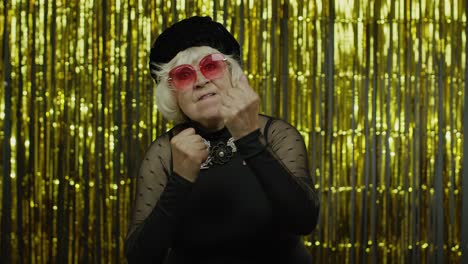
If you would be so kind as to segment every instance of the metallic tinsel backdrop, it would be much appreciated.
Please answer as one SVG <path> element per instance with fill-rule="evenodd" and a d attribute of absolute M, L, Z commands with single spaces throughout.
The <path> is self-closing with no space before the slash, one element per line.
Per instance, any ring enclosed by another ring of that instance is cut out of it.
<path fill-rule="evenodd" d="M 463 159 L 463 117 L 468 124 L 468 114 L 464 107 L 467 70 L 467 2 L 460 0 L 296 0 L 178 1 L 150 0 L 5 0 L 0 5 L 1 88 L 0 93 L 0 141 L 2 148 L 0 159 L 1 245 L 0 262 L 29 263 L 108 263 L 123 262 L 123 247 L 134 191 L 135 175 L 145 149 L 156 136 L 170 127 L 156 110 L 152 83 L 147 68 L 148 49 L 155 38 L 163 29 L 175 21 L 197 14 L 209 15 L 227 26 L 241 42 L 244 66 L 251 84 L 262 97 L 262 112 L 286 119 L 300 130 L 308 145 L 311 169 L 322 200 L 321 218 L 317 230 L 304 240 L 318 263 L 354 263 L 358 262 L 399 263 L 454 263 L 468 260 L 468 195 L 462 196 L 462 185 L 468 191 L 468 172 L 462 170 Z"/>

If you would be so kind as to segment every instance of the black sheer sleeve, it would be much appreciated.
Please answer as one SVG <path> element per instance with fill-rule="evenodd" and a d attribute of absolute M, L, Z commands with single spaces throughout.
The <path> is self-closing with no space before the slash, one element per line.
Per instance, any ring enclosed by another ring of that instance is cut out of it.
<path fill-rule="evenodd" d="M 154 142 L 149 148 L 141 165 L 137 182 L 137 189 L 134 208 L 131 223 L 125 244 L 125 253 L 129 263 L 163 263 L 169 248 L 172 246 L 175 235 L 177 223 L 180 217 L 185 199 L 183 198 L 191 191 L 192 183 L 179 176 L 172 173 L 171 164 L 171 154 L 169 138 L 167 133 Z"/>
<path fill-rule="evenodd" d="M 293 127 L 284 121 L 276 119 L 265 121 L 266 116 L 261 116 L 261 120 L 265 124 L 263 130 L 258 130 L 234 142 L 248 165 L 255 173 L 272 203 L 275 217 L 282 229 L 294 234 L 303 235 L 311 233 L 315 227 L 317 223 L 319 211 L 319 199 L 309 172 L 307 156 L 307 151 L 301 134 Z"/>

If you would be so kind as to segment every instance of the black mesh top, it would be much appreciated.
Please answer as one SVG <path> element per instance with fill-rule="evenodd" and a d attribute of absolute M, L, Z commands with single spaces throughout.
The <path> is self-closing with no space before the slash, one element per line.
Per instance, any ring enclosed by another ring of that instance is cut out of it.
<path fill-rule="evenodd" d="M 217 263 L 276 263 L 299 264 L 311 263 L 311 258 L 300 240 L 300 235 L 310 234 L 316 226 L 319 210 L 319 200 L 309 173 L 306 148 L 303 139 L 298 131 L 286 122 L 260 114 L 260 129 L 234 141 L 226 128 L 210 134 L 194 123 L 187 123 L 179 125 L 162 135 L 151 144 L 141 165 L 137 183 L 137 190 L 130 228 L 126 239 L 125 252 L 129 263 L 202 263 L 206 264 Z M 193 183 L 176 174 L 172 170 L 170 139 L 176 133 L 189 126 L 194 127 L 197 133 L 209 142 L 212 155 L 208 162 L 202 166 L 198 179 Z M 218 155 L 221 149 L 223 155 Z"/>

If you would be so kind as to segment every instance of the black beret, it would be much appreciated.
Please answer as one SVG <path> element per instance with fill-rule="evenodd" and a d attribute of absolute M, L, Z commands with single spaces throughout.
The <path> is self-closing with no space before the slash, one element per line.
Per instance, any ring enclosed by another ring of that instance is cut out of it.
<path fill-rule="evenodd" d="M 221 24 L 214 21 L 209 17 L 194 16 L 180 21 L 163 31 L 156 40 L 152 46 L 150 52 L 150 71 L 154 79 L 152 71 L 157 69 L 154 63 L 158 64 L 167 63 L 176 56 L 179 52 L 191 47 L 200 46 L 209 46 L 214 48 L 227 55 L 232 55 L 240 64 L 240 45 L 230 32 Z"/>

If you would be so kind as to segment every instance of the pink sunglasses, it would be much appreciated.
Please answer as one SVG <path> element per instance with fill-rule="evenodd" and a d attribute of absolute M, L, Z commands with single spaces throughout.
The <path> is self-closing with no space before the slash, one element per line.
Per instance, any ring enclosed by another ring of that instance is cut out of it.
<path fill-rule="evenodd" d="M 188 64 L 184 64 L 178 66 L 174 68 L 169 72 L 169 76 L 168 80 L 174 88 L 180 90 L 184 90 L 193 87 L 197 79 L 197 74 L 195 69 L 192 65 Z M 214 53 L 203 57 L 199 63 L 199 67 L 200 71 L 205 78 L 209 80 L 213 80 L 222 77 L 223 74 L 226 67 L 226 59 L 223 54 L 219 53 Z"/>

